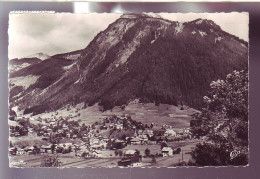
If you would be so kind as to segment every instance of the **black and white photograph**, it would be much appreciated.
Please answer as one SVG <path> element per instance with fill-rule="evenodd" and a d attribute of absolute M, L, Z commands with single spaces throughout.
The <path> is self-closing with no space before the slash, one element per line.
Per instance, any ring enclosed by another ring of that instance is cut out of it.
<path fill-rule="evenodd" d="M 212 13 L 89 13 L 84 14 L 45 12 L 11 12 L 9 15 L 8 46 L 9 119 L 9 166 L 19 168 L 44 167 L 75 168 L 100 167 L 104 168 L 127 167 L 168 167 L 249 166 L 249 108 L 248 103 L 249 73 L 249 16 L 248 12 Z"/>

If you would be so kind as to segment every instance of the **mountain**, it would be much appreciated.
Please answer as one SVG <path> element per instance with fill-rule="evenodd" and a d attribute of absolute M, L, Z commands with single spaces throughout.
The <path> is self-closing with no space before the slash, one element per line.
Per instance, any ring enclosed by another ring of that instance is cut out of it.
<path fill-rule="evenodd" d="M 37 58 L 41 60 L 45 60 L 49 58 L 50 58 L 50 56 L 46 54 L 42 53 L 38 53 L 31 55 L 25 58 Z"/>
<path fill-rule="evenodd" d="M 82 50 L 78 50 L 74 51 L 66 53 L 61 54 L 57 54 L 51 57 L 56 58 L 57 58 L 69 60 L 78 60 L 76 59 L 80 58 Z"/>
<path fill-rule="evenodd" d="M 39 63 L 43 60 L 45 60 L 49 58 L 50 58 L 50 56 L 46 54 L 42 53 L 36 53 L 38 54 L 30 55 L 30 56 L 18 59 L 19 58 L 11 59 L 9 62 L 9 73 L 12 73 L 22 69 L 31 65 Z"/>
<path fill-rule="evenodd" d="M 41 66 L 42 62 L 19 71 L 10 78 L 18 78 L 22 76 L 39 76 L 33 84 L 22 92 L 19 90 L 10 95 L 11 106 L 19 105 L 21 109 L 25 109 L 24 113 L 29 113 L 33 112 L 35 114 L 58 109 L 67 104 L 76 104 L 84 102 L 87 106 L 97 103 L 105 110 L 124 104 L 128 104 L 131 100 L 138 98 L 141 102 L 154 102 L 158 104 L 162 103 L 175 105 L 180 104 L 184 104 L 199 109 L 202 103 L 203 96 L 207 95 L 209 89 L 209 85 L 213 80 L 222 79 L 229 73 L 235 70 L 247 70 L 248 66 L 248 43 L 235 36 L 223 31 L 220 27 L 210 20 L 198 19 L 194 21 L 182 23 L 142 14 L 127 14 L 122 16 L 95 37 L 86 48 L 75 52 L 76 55 L 73 61 L 64 58 L 69 54 L 60 54 L 49 59 L 44 70 L 38 71 L 37 65 Z M 59 73 L 49 81 L 46 85 L 42 76 L 49 76 L 52 73 Z M 58 59 L 67 64 L 59 65 Z M 45 84 L 39 87 L 35 84 Z M 53 69 L 46 70 L 48 67 Z"/>
<path fill-rule="evenodd" d="M 15 58 L 17 59 L 11 59 L 9 62 L 9 73 L 13 73 L 14 72 L 22 69 L 31 65 L 36 64 L 40 62 L 41 62 L 41 60 L 37 58 L 25 58 L 19 59 Z"/>

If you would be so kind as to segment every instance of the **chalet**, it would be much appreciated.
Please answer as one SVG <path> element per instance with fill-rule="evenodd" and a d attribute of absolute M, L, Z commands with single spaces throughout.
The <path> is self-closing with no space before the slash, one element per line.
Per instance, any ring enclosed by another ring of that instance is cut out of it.
<path fill-rule="evenodd" d="M 64 125 L 63 128 L 64 130 L 68 130 L 69 129 L 68 126 Z"/>
<path fill-rule="evenodd" d="M 90 148 L 94 150 L 100 150 L 104 149 L 104 145 L 100 144 L 98 145 L 92 145 Z"/>
<path fill-rule="evenodd" d="M 69 143 L 63 143 L 64 148 L 67 148 L 71 146 L 72 148 L 73 144 L 68 142 Z"/>
<path fill-rule="evenodd" d="M 138 137 L 131 139 L 130 142 L 131 144 L 136 145 L 141 144 L 140 138 L 136 138 Z"/>
<path fill-rule="evenodd" d="M 136 135 L 142 135 L 143 134 L 143 130 L 139 129 L 139 131 L 138 129 L 136 133 L 138 134 Z"/>
<path fill-rule="evenodd" d="M 92 145 L 96 145 L 100 143 L 100 140 L 96 138 L 92 138 L 91 137 L 90 142 L 91 147 Z"/>
<path fill-rule="evenodd" d="M 142 160 L 142 156 L 138 155 L 137 156 L 137 151 L 135 150 L 127 150 L 125 153 L 124 157 L 120 160 L 122 161 L 118 161 L 118 166 L 127 166 L 131 165 L 135 163 L 140 163 Z"/>
<path fill-rule="evenodd" d="M 176 132 L 172 129 L 167 129 L 164 134 L 165 137 L 175 137 L 176 136 Z"/>
<path fill-rule="evenodd" d="M 22 155 L 26 153 L 25 152 L 24 149 L 21 149 L 19 147 L 16 154 L 18 155 Z"/>
<path fill-rule="evenodd" d="M 108 127 L 106 125 L 102 125 L 100 128 L 100 129 L 105 130 L 107 130 Z"/>
<path fill-rule="evenodd" d="M 63 130 L 62 129 L 58 129 L 57 132 L 57 133 L 61 134 L 59 133 L 63 133 Z"/>
<path fill-rule="evenodd" d="M 52 145 L 51 144 L 49 145 L 42 145 L 41 147 L 41 151 L 47 153 L 51 153 Z"/>
<path fill-rule="evenodd" d="M 93 151 L 92 154 L 94 157 L 101 158 L 102 156 L 102 155 L 101 151 L 97 150 L 95 151 Z"/>
<path fill-rule="evenodd" d="M 152 141 L 148 140 L 147 143 L 147 144 L 151 145 L 155 145 L 157 142 L 156 141 Z"/>
<path fill-rule="evenodd" d="M 39 117 L 35 120 L 42 122 L 42 118 Z"/>
<path fill-rule="evenodd" d="M 77 144 L 73 144 L 72 147 L 73 150 L 78 149 L 79 149 L 79 145 Z"/>
<path fill-rule="evenodd" d="M 190 129 L 188 128 L 184 128 L 183 130 L 183 134 L 191 134 Z"/>
<path fill-rule="evenodd" d="M 137 153 L 137 151 L 136 150 L 132 150 L 130 149 L 126 151 L 125 154 L 126 157 L 132 157 L 136 155 Z"/>
<path fill-rule="evenodd" d="M 21 136 L 20 135 L 20 133 L 18 132 L 14 132 L 14 136 L 17 137 Z"/>
<path fill-rule="evenodd" d="M 149 137 L 153 136 L 153 130 L 149 129 L 146 129 L 144 132 L 144 134 L 151 136 Z"/>
<path fill-rule="evenodd" d="M 31 136 L 35 133 L 31 130 L 28 131 L 28 136 Z"/>
<path fill-rule="evenodd" d="M 128 166 L 132 164 L 132 162 L 130 158 L 124 158 L 126 159 L 122 159 L 121 161 L 118 161 L 118 166 Z"/>
<path fill-rule="evenodd" d="M 43 136 L 44 134 L 44 132 L 43 131 L 39 131 L 38 134 L 38 136 Z"/>
<path fill-rule="evenodd" d="M 162 150 L 163 157 L 166 157 L 173 156 L 173 149 L 170 147 L 163 147 Z"/>
<path fill-rule="evenodd" d="M 77 152 L 76 156 L 81 156 L 86 157 L 90 157 L 90 151 L 86 149 L 81 149 L 81 150 Z M 84 152 L 84 156 L 83 155 Z"/>
<path fill-rule="evenodd" d="M 9 148 L 9 153 L 12 155 L 16 155 L 17 153 L 17 148 L 13 147 L 11 148 Z"/>
<path fill-rule="evenodd" d="M 88 140 L 88 137 L 87 136 L 83 136 L 82 139 L 84 140 Z"/>
<path fill-rule="evenodd" d="M 123 124 L 116 124 L 115 127 L 117 130 L 122 130 L 123 128 Z"/>
<path fill-rule="evenodd" d="M 146 136 L 141 138 L 141 143 L 148 143 L 148 137 Z"/>
<path fill-rule="evenodd" d="M 118 118 L 122 120 L 126 120 L 128 118 L 124 116 L 119 116 Z"/>
<path fill-rule="evenodd" d="M 111 124 L 109 126 L 110 129 L 115 127 Z"/>
<path fill-rule="evenodd" d="M 171 116 L 171 118 L 175 117 L 175 114 L 168 114 L 170 118 Z"/>
<path fill-rule="evenodd" d="M 144 165 L 144 164 L 140 162 L 135 162 L 137 163 L 132 163 L 131 166 L 134 167 L 140 167 Z"/>
<path fill-rule="evenodd" d="M 34 149 L 34 147 L 32 146 L 30 147 L 28 146 L 24 148 L 24 151 L 28 153 L 28 154 L 32 154 L 32 153 Z"/>
<path fill-rule="evenodd" d="M 46 132 L 48 133 L 44 133 L 43 136 L 45 137 L 49 137 L 50 135 L 50 133 Z"/>

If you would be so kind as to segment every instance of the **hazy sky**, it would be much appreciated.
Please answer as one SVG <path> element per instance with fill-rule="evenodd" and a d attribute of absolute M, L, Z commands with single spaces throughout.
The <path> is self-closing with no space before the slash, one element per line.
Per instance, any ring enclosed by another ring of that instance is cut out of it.
<path fill-rule="evenodd" d="M 45 53 L 49 55 L 53 55 L 58 53 L 62 53 L 85 48 L 92 39 L 101 31 L 106 29 L 108 25 L 116 20 L 122 14 L 109 13 L 111 14 L 98 14 L 94 13 L 90 14 L 50 13 L 26 13 L 22 14 L 10 14 L 9 17 L 9 59 L 26 57 L 39 52 Z M 242 39 L 248 41 L 248 28 L 249 18 L 247 13 L 200 13 L 194 14 L 189 13 L 187 14 L 175 13 L 173 14 L 165 13 L 160 15 L 164 18 L 176 21 L 190 21 L 199 18 L 210 19 L 219 25 L 223 30 L 235 35 Z"/>

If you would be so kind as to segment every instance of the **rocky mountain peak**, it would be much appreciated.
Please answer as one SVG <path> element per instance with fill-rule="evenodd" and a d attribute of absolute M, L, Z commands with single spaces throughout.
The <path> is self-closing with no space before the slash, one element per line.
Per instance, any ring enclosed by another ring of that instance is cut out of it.
<path fill-rule="evenodd" d="M 36 88 L 38 83 L 41 84 L 41 90 L 25 97 L 31 100 L 16 99 L 15 103 L 26 107 L 26 114 L 31 112 L 38 113 L 53 109 L 57 109 L 67 104 L 76 104 L 84 102 L 85 104 L 90 105 L 97 103 L 104 108 L 104 110 L 125 104 L 134 99 L 140 99 L 141 102 L 152 102 L 178 105 L 179 104 L 184 104 L 195 108 L 199 108 L 203 101 L 202 97 L 206 95 L 211 81 L 224 78 L 226 75 L 234 70 L 246 69 L 248 64 L 248 50 L 246 45 L 241 45 L 240 41 L 229 34 L 221 30 L 219 26 L 212 21 L 201 19 L 184 23 L 171 21 L 157 17 L 153 17 L 146 14 L 124 14 L 113 23 L 109 25 L 107 29 L 99 33 L 90 43 L 86 48 L 72 53 L 60 54 L 47 61 L 45 65 L 47 67 L 49 63 L 56 65 L 55 72 L 51 78 L 48 74 L 43 77 L 39 77 L 38 81 L 31 87 L 27 89 L 27 94 Z M 73 58 L 73 61 L 69 62 L 60 59 L 60 57 L 65 58 Z M 48 77 L 48 83 L 40 83 L 41 80 L 45 82 Z M 31 69 L 37 70 L 39 67 Z"/>

